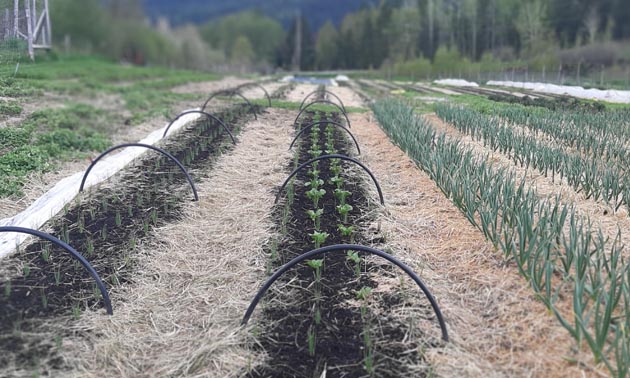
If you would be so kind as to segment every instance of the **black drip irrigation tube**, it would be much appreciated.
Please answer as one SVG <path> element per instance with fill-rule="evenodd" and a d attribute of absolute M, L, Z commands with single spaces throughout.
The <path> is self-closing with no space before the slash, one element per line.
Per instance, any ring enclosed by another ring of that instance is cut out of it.
<path fill-rule="evenodd" d="M 146 144 L 138 143 L 126 143 L 124 144 L 118 145 L 110 148 L 101 154 L 95 159 L 92 162 L 84 174 L 80 185 L 79 192 L 83 191 L 86 180 L 90 172 L 99 160 L 100 160 L 106 155 L 115 150 L 128 147 L 141 147 L 150 149 L 158 152 L 166 156 L 176 164 L 185 175 L 192 189 L 193 193 L 194 201 L 198 201 L 199 199 L 196 187 L 190 175 L 186 169 L 179 160 L 172 155 L 166 151 L 158 147 Z"/>
<path fill-rule="evenodd" d="M 293 176 L 294 176 L 301 170 L 305 167 L 312 163 L 316 161 L 330 159 L 339 159 L 349 161 L 354 163 L 360 166 L 363 170 L 367 172 L 375 184 L 377 189 L 381 205 L 385 205 L 383 196 L 381 188 L 378 182 L 375 177 L 372 173 L 367 167 L 357 160 L 353 158 L 349 157 L 345 155 L 335 154 L 325 155 L 314 158 L 302 164 L 293 171 L 284 182 L 280 188 L 276 196 L 274 203 L 277 204 L 279 200 L 280 196 L 282 192 Z"/>
<path fill-rule="evenodd" d="M 310 93 L 305 97 L 300 105 L 299 110 L 302 110 L 305 103 L 308 98 L 315 94 L 327 94 L 331 95 L 338 100 L 340 104 L 343 111 L 347 112 L 344 104 L 340 98 L 332 92 L 324 89 L 320 89 L 314 91 Z"/>
<path fill-rule="evenodd" d="M 222 90 L 212 93 L 205 102 L 201 108 L 201 111 L 205 111 L 208 103 L 215 97 L 221 95 L 228 95 L 231 99 L 231 97 L 238 96 L 242 98 L 247 104 L 251 112 L 254 116 L 256 120 L 257 118 L 256 110 L 253 105 L 245 96 L 241 94 L 238 90 L 234 89 L 235 90 Z"/>
<path fill-rule="evenodd" d="M 347 122 L 348 126 L 348 128 L 351 128 L 351 123 L 348 117 L 346 112 L 337 104 L 328 100 L 317 100 L 310 103 L 302 109 L 301 109 L 293 123 L 295 127 L 296 126 L 299 119 L 303 112 L 313 105 L 317 104 L 321 104 L 323 103 L 331 105 L 339 109 L 344 116 Z"/>
<path fill-rule="evenodd" d="M 241 88 L 245 88 L 254 86 L 259 88 L 262 89 L 268 101 L 268 106 L 271 107 L 272 105 L 271 98 L 268 92 L 263 86 L 258 83 L 254 82 L 250 82 L 252 83 L 248 83 L 242 84 L 236 87 L 236 90 L 240 90 Z"/>
<path fill-rule="evenodd" d="M 266 292 L 277 279 L 293 267 L 303 261 L 315 258 L 317 256 L 333 252 L 354 251 L 359 251 L 368 253 L 382 257 L 397 266 L 413 279 L 428 299 L 438 320 L 442 335 L 443 341 L 449 341 L 448 332 L 444 318 L 437 302 L 429 290 L 424 284 L 418 275 L 410 268 L 399 260 L 387 253 L 370 247 L 352 244 L 338 244 L 324 247 L 307 252 L 293 259 L 275 272 L 264 284 L 259 290 L 247 309 L 241 323 L 243 326 L 247 324 L 256 307 Z"/>
<path fill-rule="evenodd" d="M 211 119 L 216 121 L 220 123 L 220 124 L 229 135 L 231 139 L 233 144 L 237 144 L 233 135 L 222 120 L 210 113 L 204 111 L 198 110 L 188 110 L 190 111 L 185 111 L 176 116 L 169 124 L 166 128 L 162 137 L 164 139 L 167 135 L 169 130 L 174 123 L 184 115 L 193 114 L 199 114 L 204 115 L 207 119 Z"/>
<path fill-rule="evenodd" d="M 337 127 L 342 129 L 348 133 L 354 142 L 359 156 L 361 153 L 359 145 L 356 139 L 349 129 L 345 128 L 344 126 L 339 123 L 335 121 L 319 121 L 315 122 L 309 124 L 300 130 L 293 140 L 290 145 L 289 150 L 291 150 L 298 138 L 308 130 L 313 127 L 322 124 L 329 124 Z"/>
<path fill-rule="evenodd" d="M 44 239 L 60 247 L 66 251 L 85 268 L 95 281 L 103 298 L 107 314 L 113 315 L 113 311 L 110 298 L 103 282 L 98 274 L 87 260 L 78 252 L 68 244 L 60 240 L 49 234 L 36 230 L 27 228 L 10 226 L 0 227 L 0 233 L 5 232 L 10 232 L 27 234 Z"/>

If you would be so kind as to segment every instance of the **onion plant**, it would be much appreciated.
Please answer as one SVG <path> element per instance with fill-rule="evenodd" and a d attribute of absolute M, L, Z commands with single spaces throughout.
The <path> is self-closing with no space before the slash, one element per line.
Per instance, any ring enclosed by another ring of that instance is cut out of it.
<path fill-rule="evenodd" d="M 530 283 L 537 295 L 575 339 L 579 346 L 584 342 L 588 345 L 597 361 L 603 362 L 614 376 L 627 376 L 630 357 L 630 285 L 626 282 L 630 276 L 630 266 L 621 253 L 620 236 L 611 241 L 604 237 L 602 231 L 588 220 L 577 215 L 574 206 L 561 203 L 559 198 L 541 198 L 535 189 L 529 188 L 509 170 L 494 167 L 486 156 L 480 156 L 454 139 L 439 133 L 415 115 L 411 107 L 400 101 L 390 99 L 377 102 L 373 105 L 374 112 L 386 132 L 427 173 L 462 212 L 492 243 L 514 262 L 519 271 Z M 493 149 L 511 156 L 518 164 L 531 165 L 541 169 L 545 167 L 572 181 L 594 198 L 604 198 L 610 195 L 610 183 L 605 178 L 612 168 L 594 164 L 585 157 L 571 155 L 565 151 L 558 151 L 529 136 L 492 123 L 475 114 L 440 105 L 441 116 L 455 124 L 474 138 L 481 140 Z M 561 292 L 571 291 L 572 310 L 568 313 L 562 312 L 556 304 Z"/>
<path fill-rule="evenodd" d="M 370 297 L 371 299 L 372 288 L 368 287 L 363 287 L 356 293 L 357 299 L 361 300 L 361 309 L 360 307 L 363 329 L 362 333 L 363 349 L 363 366 L 367 373 L 371 376 L 374 374 L 374 368 L 373 353 L 374 347 L 371 335 L 371 329 L 369 312 L 368 310 Z"/>

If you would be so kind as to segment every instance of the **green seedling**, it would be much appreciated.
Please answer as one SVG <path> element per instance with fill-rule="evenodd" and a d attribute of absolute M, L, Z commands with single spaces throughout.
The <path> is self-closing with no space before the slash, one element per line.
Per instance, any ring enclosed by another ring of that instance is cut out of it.
<path fill-rule="evenodd" d="M 41 291 L 41 302 L 43 307 L 46 308 L 47 308 L 48 304 L 48 299 L 45 292 L 44 288 L 42 288 Z"/>
<path fill-rule="evenodd" d="M 23 271 L 24 278 L 27 278 L 29 276 L 30 272 L 30 267 L 27 262 L 23 267 L 22 271 Z"/>
<path fill-rule="evenodd" d="M 347 220 L 349 212 L 353 210 L 353 207 L 351 205 L 347 204 L 342 204 L 344 205 L 338 205 L 336 208 L 339 214 L 342 216 L 343 222 L 345 225 L 347 222 Z"/>
<path fill-rule="evenodd" d="M 334 176 L 329 180 L 330 184 L 337 186 L 336 187 L 336 189 L 341 189 L 342 185 L 343 187 L 344 180 L 342 177 L 336 176 Z"/>
<path fill-rule="evenodd" d="M 308 152 L 310 154 L 311 158 L 315 158 L 320 157 L 323 151 L 322 150 L 318 148 L 313 148 L 315 149 L 309 149 Z"/>
<path fill-rule="evenodd" d="M 351 194 L 351 192 L 345 190 L 339 189 L 335 189 L 334 194 L 338 201 L 339 201 L 340 205 L 342 205 L 346 204 L 347 197 L 348 198 Z"/>
<path fill-rule="evenodd" d="M 84 233 L 85 231 L 85 219 L 83 211 L 80 211 L 80 214 L 78 218 L 77 225 L 78 223 L 78 228 L 81 233 Z"/>
<path fill-rule="evenodd" d="M 361 264 L 362 260 L 358 252 L 348 251 L 347 250 L 347 255 L 346 259 L 352 262 L 353 262 L 355 275 L 358 279 L 360 277 L 361 273 Z"/>
<path fill-rule="evenodd" d="M 321 217 L 323 214 L 324 209 L 319 209 L 315 210 L 307 210 L 307 213 L 310 218 L 314 223 L 314 227 L 317 232 L 320 228 L 321 221 Z"/>
<path fill-rule="evenodd" d="M 79 303 L 75 303 L 72 307 L 72 313 L 75 320 L 78 320 L 80 317 L 81 313 L 81 309 Z"/>
<path fill-rule="evenodd" d="M 60 285 L 61 281 L 61 269 L 62 268 L 58 267 L 56 269 L 55 267 L 54 273 L 55 285 L 58 286 Z"/>
<path fill-rule="evenodd" d="M 153 208 L 150 215 L 152 223 L 155 225 L 157 225 L 157 210 L 154 208 Z"/>
<path fill-rule="evenodd" d="M 363 287 L 356 292 L 357 299 L 361 300 L 361 316 L 363 323 L 363 327 L 362 338 L 364 346 L 363 351 L 364 357 L 363 362 L 364 368 L 371 376 L 374 372 L 373 359 L 373 343 L 370 334 L 370 321 L 368 311 L 369 299 L 371 298 L 372 288 L 368 287 Z"/>
<path fill-rule="evenodd" d="M 315 247 L 316 249 L 321 247 L 321 246 L 326 240 L 329 236 L 329 234 L 325 232 L 317 232 L 317 231 L 310 234 L 310 235 L 313 241 L 314 241 Z"/>
<path fill-rule="evenodd" d="M 310 169 L 309 171 L 308 169 L 307 175 L 313 179 L 317 179 L 319 177 L 320 171 L 316 169 Z"/>
<path fill-rule="evenodd" d="M 94 247 L 93 240 L 90 238 L 88 238 L 86 242 L 86 252 L 87 250 L 86 256 L 91 256 L 94 251 Z"/>
<path fill-rule="evenodd" d="M 314 327 L 311 325 L 308 330 L 307 335 L 308 350 L 309 356 L 313 357 L 315 355 L 316 347 L 316 335 Z"/>
<path fill-rule="evenodd" d="M 45 245 L 41 252 L 41 256 L 44 261 L 47 262 L 49 261 L 50 255 L 50 247 L 49 245 Z"/>
<path fill-rule="evenodd" d="M 122 220 L 120 212 L 117 210 L 115 214 L 115 225 L 118 227 L 120 227 L 122 223 Z"/>
<path fill-rule="evenodd" d="M 354 230 L 354 226 L 345 226 L 342 224 L 338 224 L 337 228 L 341 235 L 345 237 L 349 237 L 350 238 L 350 242 L 352 245 L 354 238 L 353 239 Z"/>
<path fill-rule="evenodd" d="M 324 180 L 316 178 L 315 178 L 310 181 L 305 183 L 306 188 L 307 187 L 311 187 L 313 189 L 318 189 L 322 186 L 324 185 Z"/>
<path fill-rule="evenodd" d="M 314 292 L 315 302 L 314 319 L 316 325 L 320 324 L 321 320 L 321 314 L 319 305 L 321 298 L 321 273 L 324 261 L 323 259 L 315 259 L 311 260 L 308 260 L 307 263 L 314 271 Z"/>
<path fill-rule="evenodd" d="M 107 238 L 107 226 L 108 225 L 104 224 L 101 230 L 101 238 L 102 240 L 106 240 Z"/>
<path fill-rule="evenodd" d="M 12 288 L 12 284 L 11 281 L 7 281 L 4 287 L 4 295 L 7 300 L 10 296 Z"/>
<path fill-rule="evenodd" d="M 322 189 L 316 189 L 314 188 L 306 192 L 307 197 L 313 201 L 313 206 L 314 208 L 318 208 L 318 204 L 320 199 L 326 194 L 326 190 Z"/>

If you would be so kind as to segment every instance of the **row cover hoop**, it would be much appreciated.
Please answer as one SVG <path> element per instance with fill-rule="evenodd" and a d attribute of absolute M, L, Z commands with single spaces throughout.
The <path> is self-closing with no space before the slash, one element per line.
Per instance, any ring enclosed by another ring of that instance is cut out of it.
<path fill-rule="evenodd" d="M 6 232 L 10 232 L 27 234 L 44 239 L 62 248 L 66 251 L 85 268 L 95 281 L 103 298 L 107 314 L 113 315 L 113 311 L 110 298 L 103 282 L 98 274 L 88 261 L 78 252 L 68 244 L 49 234 L 36 230 L 28 228 L 9 226 L 0 227 L 0 233 Z"/>
<path fill-rule="evenodd" d="M 199 199 L 196 187 L 190 175 L 186 169 L 180 161 L 172 155 L 166 151 L 161 148 L 154 146 L 146 144 L 140 143 L 125 143 L 112 147 L 108 149 L 102 153 L 95 159 L 92 162 L 84 174 L 80 185 L 79 192 L 83 191 L 85 182 L 90 172 L 96 164 L 100 160 L 109 153 L 118 149 L 129 147 L 141 147 L 150 149 L 158 152 L 166 156 L 176 164 L 185 175 L 193 191 L 194 201 L 198 201 Z"/>
<path fill-rule="evenodd" d="M 337 95 L 330 91 L 323 89 L 319 90 L 319 89 L 308 94 L 301 102 L 299 110 L 302 110 L 307 99 L 313 95 L 322 93 L 331 95 L 338 100 L 344 112 L 348 112 L 347 111 L 344 104 L 340 98 Z"/>
<path fill-rule="evenodd" d="M 349 130 L 339 123 L 334 121 L 319 121 L 317 122 L 313 122 L 301 129 L 299 133 L 295 137 L 291 143 L 289 149 L 290 150 L 292 149 L 295 143 L 300 136 L 308 130 L 313 127 L 317 125 L 324 124 L 330 124 L 337 127 L 342 129 L 348 133 L 354 142 L 357 149 L 359 156 L 361 153 L 360 148 L 358 143 L 353 134 Z"/>
<path fill-rule="evenodd" d="M 302 169 L 316 161 L 323 160 L 332 159 L 336 158 L 352 162 L 358 165 L 365 171 L 366 171 L 371 178 L 375 185 L 377 189 L 381 205 L 384 205 L 384 200 L 380 185 L 370 170 L 363 164 L 357 160 L 348 156 L 339 154 L 333 154 L 329 155 L 325 155 L 314 158 L 302 164 L 293 171 L 287 178 L 280 188 L 276 196 L 274 203 L 277 204 L 279 200 L 281 194 L 284 189 L 293 176 L 294 176 Z"/>
<path fill-rule="evenodd" d="M 174 123 L 180 118 L 185 115 L 192 114 L 203 114 L 206 118 L 214 120 L 220 123 L 221 125 L 229 135 L 231 139 L 233 144 L 237 144 L 233 135 L 222 120 L 210 113 L 204 111 L 196 110 L 189 110 L 181 113 L 174 118 L 169 124 L 166 128 L 162 137 L 162 138 L 166 137 L 169 130 Z"/>
<path fill-rule="evenodd" d="M 314 258 L 317 256 L 333 252 L 354 251 L 359 251 L 368 253 L 382 257 L 397 266 L 413 279 L 416 284 L 418 285 L 429 301 L 438 320 L 442 335 L 442 340 L 449 341 L 448 332 L 442 313 L 436 300 L 417 274 L 413 270 L 403 263 L 386 252 L 365 246 L 352 244 L 339 244 L 324 247 L 307 252 L 293 259 L 275 272 L 264 284 L 259 290 L 246 311 L 241 323 L 243 325 L 247 324 L 256 307 L 266 292 L 277 279 L 290 269 L 301 262 Z"/>
<path fill-rule="evenodd" d="M 329 104 L 339 109 L 344 116 L 347 122 L 348 126 L 348 128 L 351 128 L 351 124 L 346 112 L 337 104 L 328 100 L 317 100 L 315 101 L 310 103 L 301 110 L 300 111 L 297 116 L 294 122 L 294 126 L 297 126 L 297 123 L 300 117 L 303 113 L 305 111 L 311 106 L 317 104 L 326 103 L 324 104 Z"/>
<path fill-rule="evenodd" d="M 255 109 L 250 101 L 244 96 L 236 89 L 228 89 L 224 90 L 220 90 L 212 93 L 205 102 L 201 108 L 201 111 L 205 111 L 208 103 L 215 97 L 221 95 L 228 95 L 230 98 L 236 95 L 242 98 L 248 105 L 251 111 L 254 115 L 255 119 L 257 119 L 257 115 Z"/>

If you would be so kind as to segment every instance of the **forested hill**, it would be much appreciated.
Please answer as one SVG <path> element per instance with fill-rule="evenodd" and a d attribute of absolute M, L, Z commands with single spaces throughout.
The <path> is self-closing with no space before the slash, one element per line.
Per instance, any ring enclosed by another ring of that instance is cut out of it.
<path fill-rule="evenodd" d="M 361 6 L 376 3 L 376 0 L 252 0 L 180 0 L 176 1 L 170 0 L 143 0 L 146 13 L 153 19 L 162 16 L 167 17 L 175 25 L 189 22 L 200 23 L 229 14 L 249 9 L 256 9 L 269 16 L 281 22 L 286 28 L 299 10 L 307 17 L 313 30 L 317 30 L 328 20 L 332 20 L 337 26 L 346 14 L 358 10 Z"/>

